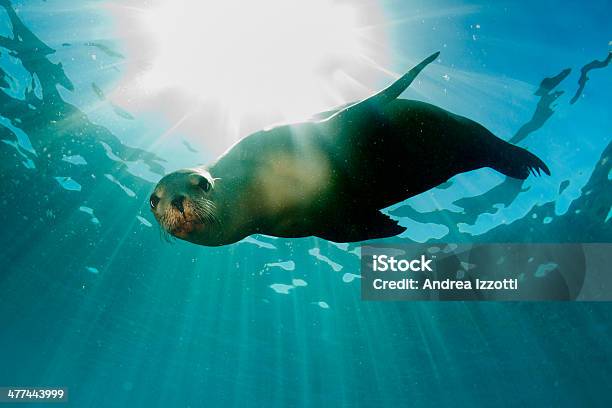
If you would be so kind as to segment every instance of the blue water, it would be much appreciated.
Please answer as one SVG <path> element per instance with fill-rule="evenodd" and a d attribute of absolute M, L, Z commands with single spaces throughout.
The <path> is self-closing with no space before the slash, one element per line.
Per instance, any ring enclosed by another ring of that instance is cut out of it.
<path fill-rule="evenodd" d="M 340 245 L 313 238 L 290 240 L 256 236 L 232 246 L 210 248 L 162 240 L 148 208 L 148 197 L 161 174 L 215 156 L 191 134 L 160 138 L 175 124 L 147 107 L 133 114 L 100 96 L 93 85 L 108 92 L 123 80 L 123 62 L 130 59 L 115 31 L 113 16 L 97 1 L 30 1 L 12 2 L 17 14 L 0 9 L 0 175 L 0 386 L 60 386 L 69 388 L 70 407 L 319 406 L 610 406 L 612 402 L 612 307 L 606 303 L 477 303 L 365 302 L 360 299 L 359 244 Z M 591 71 L 584 91 L 573 105 L 581 68 L 593 60 L 604 60 L 611 47 L 610 1 L 571 2 L 531 1 L 471 4 L 442 1 L 380 1 L 390 53 L 387 69 L 399 72 L 437 49 L 443 56 L 404 97 L 425 100 L 479 122 L 508 140 L 530 121 L 542 96 L 534 95 L 541 82 L 571 68 L 571 73 L 545 95 L 560 91 L 551 117 L 517 143 L 544 158 L 553 176 L 514 183 L 487 169 L 456 177 L 447 184 L 386 210 L 409 230 L 392 242 L 612 242 L 610 155 L 612 66 Z"/>

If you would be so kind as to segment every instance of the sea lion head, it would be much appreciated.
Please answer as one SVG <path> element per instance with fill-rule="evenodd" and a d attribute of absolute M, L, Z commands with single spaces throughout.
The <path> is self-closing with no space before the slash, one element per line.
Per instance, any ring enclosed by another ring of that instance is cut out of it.
<path fill-rule="evenodd" d="M 214 236 L 219 230 L 219 219 L 213 197 L 215 180 L 207 170 L 195 168 L 178 170 L 165 176 L 158 183 L 150 197 L 150 208 L 164 232 L 181 239 L 198 243 L 207 237 Z"/>

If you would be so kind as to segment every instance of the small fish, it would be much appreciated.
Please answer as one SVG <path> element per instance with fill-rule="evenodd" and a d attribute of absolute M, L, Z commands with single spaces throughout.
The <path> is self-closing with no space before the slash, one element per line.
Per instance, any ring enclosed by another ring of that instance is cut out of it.
<path fill-rule="evenodd" d="M 95 42 L 88 42 L 84 44 L 87 46 L 94 47 L 98 49 L 107 55 L 111 57 L 119 58 L 121 59 L 126 58 L 122 54 L 118 52 L 113 50 L 107 46 L 103 44 Z"/>
<path fill-rule="evenodd" d="M 152 223 L 150 222 L 145 218 L 141 216 L 137 215 L 136 217 L 140 222 L 143 225 L 147 227 L 152 227 Z"/>
<path fill-rule="evenodd" d="M 182 142 L 185 147 L 191 152 L 196 153 L 198 153 L 198 150 L 194 149 L 186 140 L 183 140 Z"/>
<path fill-rule="evenodd" d="M 107 98 L 106 97 L 104 93 L 100 87 L 95 83 L 92 83 L 91 86 L 93 90 L 101 101 L 103 101 Z"/>
<path fill-rule="evenodd" d="M 133 120 L 135 119 L 133 115 L 130 114 L 130 113 L 116 105 L 112 104 L 111 105 L 114 111 L 117 115 L 121 117 L 129 120 Z"/>

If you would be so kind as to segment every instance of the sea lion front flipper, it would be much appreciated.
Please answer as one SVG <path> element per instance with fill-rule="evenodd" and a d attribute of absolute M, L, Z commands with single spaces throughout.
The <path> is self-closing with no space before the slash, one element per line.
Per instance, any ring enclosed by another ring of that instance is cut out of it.
<path fill-rule="evenodd" d="M 374 106 L 381 107 L 397 98 L 406 90 L 425 67 L 438 58 L 441 52 L 436 52 L 424 60 L 386 88 L 371 96 L 363 100 L 353 104 L 329 116 L 326 120 L 328 120 L 342 114 L 359 112 L 363 108 L 369 108 Z"/>
<path fill-rule="evenodd" d="M 342 220 L 330 226 L 327 226 L 325 232 L 316 234 L 316 236 L 335 242 L 352 242 L 391 237 L 402 233 L 407 229 L 397 224 L 399 223 L 377 210 L 372 210 L 368 212 L 357 212 L 348 214 L 348 216 L 343 216 Z"/>

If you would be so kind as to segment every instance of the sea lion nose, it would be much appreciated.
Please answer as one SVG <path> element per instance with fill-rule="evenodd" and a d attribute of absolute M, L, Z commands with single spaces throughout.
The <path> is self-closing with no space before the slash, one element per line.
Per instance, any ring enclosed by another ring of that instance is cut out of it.
<path fill-rule="evenodd" d="M 174 198 L 171 202 L 172 205 L 182 213 L 184 212 L 184 207 L 183 205 L 185 197 L 181 195 Z"/>

